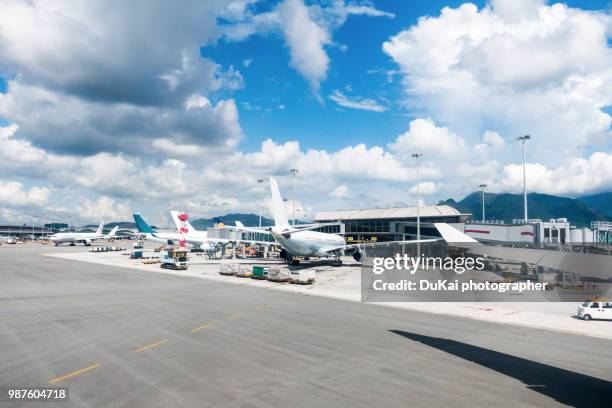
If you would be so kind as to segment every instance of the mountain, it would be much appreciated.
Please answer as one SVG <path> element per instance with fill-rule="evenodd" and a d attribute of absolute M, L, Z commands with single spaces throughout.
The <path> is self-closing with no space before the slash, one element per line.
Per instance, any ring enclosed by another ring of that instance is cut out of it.
<path fill-rule="evenodd" d="M 544 220 L 555 218 L 567 218 L 573 226 L 590 226 L 591 221 L 607 221 L 612 220 L 612 216 L 606 214 L 591 207 L 581 200 L 544 194 L 530 193 L 528 197 L 528 214 L 531 219 L 538 218 Z M 523 219 L 523 196 L 519 194 L 501 193 L 485 193 L 485 211 L 487 220 L 502 220 L 509 223 L 514 219 Z M 471 213 L 474 220 L 480 219 L 482 211 L 482 199 L 481 192 L 477 191 L 468 195 L 458 202 L 451 199 L 438 203 L 449 205 L 464 213 Z"/>
<path fill-rule="evenodd" d="M 230 226 L 235 226 L 235 221 L 239 221 L 248 227 L 255 227 L 259 225 L 259 216 L 255 214 L 247 214 L 233 213 L 207 219 L 204 218 L 191 221 L 191 223 L 196 230 L 204 230 L 209 227 L 213 227 L 217 223 L 221 222 Z M 262 216 L 262 226 L 269 226 L 274 225 L 274 221 Z"/>
<path fill-rule="evenodd" d="M 598 194 L 593 195 L 578 197 L 577 199 L 585 203 L 590 207 L 608 216 L 612 216 L 612 192 L 605 192 Z"/>
<path fill-rule="evenodd" d="M 119 229 L 135 229 L 137 225 L 133 222 L 112 222 L 105 225 L 105 228 L 114 228 L 115 226 L 119 226 Z"/>
<path fill-rule="evenodd" d="M 119 229 L 135 229 L 137 225 L 133 222 L 127 222 L 123 221 L 125 222 L 112 222 L 104 224 L 104 228 L 107 229 L 111 229 L 115 227 L 115 226 L 119 226 Z M 80 227 L 78 228 L 87 228 L 94 229 L 94 230 L 98 228 L 99 224 L 88 224 Z"/>

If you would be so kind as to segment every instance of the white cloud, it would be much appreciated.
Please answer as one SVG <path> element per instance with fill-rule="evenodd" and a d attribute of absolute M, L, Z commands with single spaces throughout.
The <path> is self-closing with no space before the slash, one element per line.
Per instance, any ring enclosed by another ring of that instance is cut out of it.
<path fill-rule="evenodd" d="M 347 198 L 349 195 L 349 190 L 347 186 L 345 185 L 341 185 L 337 187 L 331 192 L 331 196 L 337 198 Z"/>
<path fill-rule="evenodd" d="M 323 47 L 331 43 L 331 37 L 329 32 L 323 27 L 319 25 L 309 16 L 309 12 L 302 0 L 285 0 L 278 9 L 281 20 L 281 25 L 291 56 L 291 66 L 308 79 L 314 92 L 318 94 L 320 82 L 326 77 L 329 63 L 329 59 Z"/>
<path fill-rule="evenodd" d="M 577 195 L 603 191 L 610 191 L 612 187 L 612 154 L 608 153 L 598 152 L 585 159 L 579 158 L 573 159 L 561 166 L 552 169 L 538 163 L 530 163 L 526 164 L 527 184 L 528 190 L 534 192 L 565 195 Z M 522 191 L 523 174 L 521 164 L 509 164 L 504 167 L 498 188 L 502 191 L 512 191 L 517 192 Z"/>
<path fill-rule="evenodd" d="M 346 96 L 339 90 L 335 90 L 333 94 L 328 97 L 341 106 L 354 109 L 365 110 L 377 112 L 382 112 L 386 111 L 386 107 L 382 106 L 377 101 L 368 98 L 354 97 L 352 99 Z"/>
<path fill-rule="evenodd" d="M 427 156 L 424 160 L 429 160 L 430 157 L 439 158 L 450 158 L 448 157 L 460 158 L 465 152 L 465 144 L 463 140 L 446 127 L 437 127 L 431 119 L 418 118 L 411 121 L 409 126 L 409 130 L 397 137 L 396 141 L 389 145 L 390 150 L 408 159 L 414 153 L 421 153 Z"/>
<path fill-rule="evenodd" d="M 51 190 L 46 187 L 41 187 L 35 186 L 28 189 L 24 188 L 23 184 L 17 181 L 5 180 L 0 179 L 0 206 L 12 208 L 33 207 L 39 207 L 46 204 L 51 194 Z"/>
<path fill-rule="evenodd" d="M 231 11 L 220 14 L 228 23 L 222 25 L 222 31 L 225 38 L 232 41 L 240 41 L 256 34 L 267 34 L 273 32 L 281 32 L 290 52 L 291 58 L 290 65 L 308 80 L 314 93 L 318 96 L 320 83 L 326 78 L 330 62 L 325 47 L 338 47 L 343 53 L 348 50 L 347 44 L 334 44 L 332 37 L 333 30 L 338 28 L 344 24 L 349 15 L 363 15 L 373 17 L 381 17 L 394 18 L 394 14 L 377 9 L 370 1 L 352 2 L 347 3 L 342 0 L 320 4 L 316 3 L 308 6 L 301 0 L 283 0 L 279 5 L 268 11 L 257 13 L 248 1 L 241 1 L 236 5 L 229 7 Z"/>
<path fill-rule="evenodd" d="M 482 136 L 482 140 L 485 146 L 489 147 L 495 150 L 503 149 L 506 145 L 506 143 L 502 137 L 497 132 L 493 132 L 488 129 Z"/>
<path fill-rule="evenodd" d="M 224 6 L 223 2 L 187 1 L 177 8 L 174 2 L 167 0 L 158 1 L 153 8 L 147 2 L 121 3 L 109 8 L 106 2 L 99 0 L 86 1 L 35 1 L 4 0 L 0 17 L 0 71 L 19 74 L 23 80 L 92 100 L 117 101 L 142 105 L 166 103 L 169 98 L 183 99 L 185 91 L 206 87 L 215 64 L 199 57 L 199 46 L 215 40 L 219 34 L 215 23 L 217 16 Z M 168 92 L 172 86 L 161 76 L 174 72 L 182 72 L 181 80 L 172 92 Z"/>
<path fill-rule="evenodd" d="M 119 220 L 126 220 L 131 218 L 131 213 L 129 204 L 125 203 L 117 202 L 114 199 L 107 196 L 101 196 L 96 200 L 84 199 L 77 207 L 78 215 L 84 219 L 104 221 L 107 222 Z"/>
<path fill-rule="evenodd" d="M 585 11 L 559 3 L 549 6 L 540 1 L 521 1 L 499 0 L 479 10 L 474 4 L 466 3 L 457 8 L 444 7 L 439 16 L 420 18 L 416 24 L 398 33 L 383 44 L 383 49 L 403 71 L 407 104 L 466 137 L 468 144 L 478 144 L 476 137 L 487 129 L 513 138 L 529 132 L 534 138 L 529 150 L 548 166 L 558 166 L 562 161 L 583 155 L 586 145 L 593 149 L 608 150 L 612 139 L 610 132 L 611 116 L 602 109 L 612 104 L 612 55 L 608 40 L 612 19 L 606 12 Z"/>
<path fill-rule="evenodd" d="M 0 116 L 20 126 L 16 136 L 22 134 L 38 146 L 57 152 L 88 154 L 104 151 L 123 151 L 135 155 L 150 154 L 150 149 L 146 148 L 148 139 L 161 138 L 168 138 L 181 143 L 193 143 L 222 149 L 235 146 L 242 137 L 237 108 L 233 99 L 221 100 L 213 105 L 203 95 L 190 95 L 177 107 L 148 107 L 126 104 L 112 104 L 92 101 L 29 85 L 25 85 L 17 81 L 9 81 L 8 93 L 0 95 Z"/>
<path fill-rule="evenodd" d="M 418 184 L 419 190 L 419 195 L 432 195 L 436 193 L 437 191 L 437 187 L 435 183 L 433 182 L 423 182 Z M 409 189 L 409 193 L 413 195 L 416 195 L 417 191 L 417 186 L 415 185 Z"/>
<path fill-rule="evenodd" d="M 350 2 L 352 3 L 347 4 L 345 8 L 348 14 L 360 15 L 364 15 L 376 17 L 386 17 L 391 19 L 395 18 L 395 14 L 393 13 L 383 11 L 375 8 L 371 2 L 366 2 L 356 3 Z"/>
<path fill-rule="evenodd" d="M 161 138 L 153 141 L 152 146 L 156 149 L 170 156 L 179 157 L 195 157 L 199 156 L 201 157 L 207 152 L 206 149 L 199 145 L 195 144 L 181 144 L 166 138 Z"/>
<path fill-rule="evenodd" d="M 125 3 L 109 9 L 105 2 L 97 0 L 82 2 L 68 0 L 52 2 L 35 0 L 30 2 L 5 0 L 0 15 L 0 75 L 9 79 L 7 92 L 0 95 L 0 115 L 10 123 L 18 124 L 17 138 L 31 141 L 34 146 L 61 153 L 89 154 L 106 151 L 123 151 L 132 154 L 150 154 L 152 149 L 142 149 L 148 139 L 165 138 L 184 143 L 194 143 L 225 148 L 234 146 L 242 135 L 234 102 L 228 98 L 197 110 L 185 108 L 185 101 L 196 95 L 206 99 L 217 92 L 230 92 L 243 87 L 244 81 L 239 71 L 232 66 L 225 68 L 200 54 L 200 47 L 216 40 L 221 33 L 216 26 L 217 17 L 224 12 L 227 2 L 186 2 L 178 9 L 172 1 L 161 0 L 152 7 L 144 3 Z M 241 8 L 235 4 L 228 9 L 236 10 Z"/>

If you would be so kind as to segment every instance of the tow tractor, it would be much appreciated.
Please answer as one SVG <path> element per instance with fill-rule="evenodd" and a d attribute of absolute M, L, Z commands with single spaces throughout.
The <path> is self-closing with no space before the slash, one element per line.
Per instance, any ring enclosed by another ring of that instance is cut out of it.
<path fill-rule="evenodd" d="M 181 250 L 170 248 L 160 251 L 159 259 L 161 268 L 171 269 L 176 270 L 188 270 L 188 259 L 186 250 Z"/>

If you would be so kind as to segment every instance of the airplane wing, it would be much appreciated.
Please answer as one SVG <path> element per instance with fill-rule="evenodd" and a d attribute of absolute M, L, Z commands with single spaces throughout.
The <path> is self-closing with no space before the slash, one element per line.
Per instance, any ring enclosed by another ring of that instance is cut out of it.
<path fill-rule="evenodd" d="M 236 226 L 225 225 L 224 228 L 231 230 L 244 231 L 256 232 L 269 233 L 271 227 L 247 227 L 243 225 L 240 221 L 235 221 Z"/>
<path fill-rule="evenodd" d="M 336 223 L 321 223 L 319 224 L 298 224 L 297 226 L 293 226 L 293 228 L 290 232 L 296 232 L 306 230 L 311 230 L 327 226 L 332 226 L 339 225 Z"/>
<path fill-rule="evenodd" d="M 455 244 L 460 243 L 478 243 L 478 241 L 455 228 L 445 223 L 434 223 L 434 225 L 440 233 L 446 242 Z"/>
<path fill-rule="evenodd" d="M 445 223 L 434 223 L 436 227 L 446 241 L 453 246 L 466 249 L 472 254 L 514 262 L 531 264 L 553 269 L 560 269 L 566 272 L 572 272 L 582 279 L 589 278 L 594 278 L 612 281 L 612 274 L 610 266 L 611 261 L 608 255 L 593 254 L 567 251 L 548 250 L 533 248 L 525 248 L 494 245 L 486 245 L 468 236 L 462 232 Z"/>
<path fill-rule="evenodd" d="M 356 248 L 361 248 L 381 246 L 398 245 L 410 245 L 420 243 L 424 243 L 437 242 L 441 239 L 426 239 L 424 240 L 410 240 L 390 241 L 374 242 L 366 243 L 348 244 L 343 247 L 349 249 Z"/>
<path fill-rule="evenodd" d="M 421 241 L 414 240 L 392 241 L 373 242 L 367 243 L 346 244 L 341 246 L 327 248 L 324 252 L 330 253 L 345 249 L 353 250 L 365 248 L 370 248 L 379 246 L 400 245 L 410 245 L 418 243 L 422 243 L 439 242 L 441 239 L 427 239 L 425 240 L 419 240 Z"/>

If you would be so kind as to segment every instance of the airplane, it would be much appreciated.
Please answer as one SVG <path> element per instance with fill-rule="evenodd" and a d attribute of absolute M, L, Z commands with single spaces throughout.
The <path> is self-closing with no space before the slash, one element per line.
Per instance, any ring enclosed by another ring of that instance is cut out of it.
<path fill-rule="evenodd" d="M 165 244 L 172 245 L 180 240 L 180 235 L 179 231 L 174 232 L 164 231 L 166 232 L 157 231 L 146 222 L 140 213 L 134 213 L 133 216 L 137 226 L 138 231 L 145 239 Z M 196 231 L 189 222 L 186 222 L 187 231 L 184 236 L 186 242 L 206 252 L 216 251 L 214 243 L 227 242 L 227 240 L 213 239 L 208 239 L 206 231 Z M 172 217 L 177 227 L 177 231 L 181 226 L 178 217 L 179 213 L 176 211 L 171 211 Z"/>
<path fill-rule="evenodd" d="M 143 236 L 144 239 L 165 244 L 172 245 L 175 241 L 178 242 L 179 238 L 178 232 L 158 231 L 149 225 L 144 219 L 140 213 L 133 213 L 133 217 L 136 224 L 139 235 Z"/>
<path fill-rule="evenodd" d="M 199 231 L 194 228 L 188 221 L 184 221 L 187 230 L 185 233 L 185 239 L 187 243 L 191 244 L 200 248 L 200 249 L 208 252 L 216 249 L 212 242 L 227 242 L 226 240 L 212 239 L 208 239 L 208 231 Z M 178 211 L 171 211 L 171 215 L 174 222 L 178 230 L 182 227 Z"/>
<path fill-rule="evenodd" d="M 270 184 L 275 225 L 266 229 L 253 227 L 247 228 L 236 222 L 238 228 L 255 231 L 269 231 L 282 247 L 281 257 L 289 263 L 295 264 L 299 262 L 295 257 L 317 257 L 334 258 L 337 264 L 341 264 L 340 258 L 343 253 L 350 255 L 358 262 L 363 258 L 362 250 L 368 247 L 395 244 L 411 244 L 419 242 L 432 242 L 437 240 L 403 241 L 398 241 L 352 244 L 347 244 L 344 238 L 339 235 L 314 231 L 313 229 L 319 228 L 327 224 L 317 224 L 305 226 L 301 225 L 292 227 L 289 223 L 280 191 L 276 179 L 270 177 Z"/>
<path fill-rule="evenodd" d="M 239 238 L 233 239 L 224 239 L 208 237 L 208 232 L 206 231 L 197 230 L 187 221 L 185 221 L 185 226 L 187 230 L 185 238 L 187 242 L 195 245 L 208 243 L 213 250 L 215 246 L 214 244 L 225 244 L 230 242 L 251 243 L 262 243 L 269 244 L 270 242 L 266 241 L 262 241 Z M 225 225 L 224 228 L 229 230 L 246 231 L 249 230 L 238 221 L 236 221 L 236 227 Z M 179 212 L 175 211 L 171 211 L 171 215 L 174 222 L 178 229 L 180 230 L 181 226 L 181 222 L 179 219 Z M 268 233 L 268 231 L 263 231 L 259 230 L 256 232 L 263 232 Z"/>
<path fill-rule="evenodd" d="M 573 273 L 583 281 L 608 282 L 612 283 L 612 258 L 608 255 L 577 252 L 513 247 L 497 245 L 487 245 L 476 240 L 450 225 L 445 223 L 433 223 L 444 239 L 450 245 L 464 250 L 469 253 L 485 257 L 513 262 L 518 264 L 526 263 L 554 270 L 561 269 L 565 272 Z"/>
<path fill-rule="evenodd" d="M 82 243 L 86 246 L 90 246 L 93 241 L 103 239 L 108 239 L 108 237 L 112 237 L 116 231 L 115 228 L 108 236 L 103 235 L 102 230 L 103 230 L 104 222 L 102 221 L 99 226 L 95 233 L 71 232 L 56 233 L 50 236 L 49 239 L 51 241 L 57 246 L 63 243 L 69 243 L 72 247 L 77 243 Z"/>

